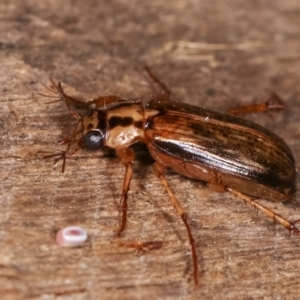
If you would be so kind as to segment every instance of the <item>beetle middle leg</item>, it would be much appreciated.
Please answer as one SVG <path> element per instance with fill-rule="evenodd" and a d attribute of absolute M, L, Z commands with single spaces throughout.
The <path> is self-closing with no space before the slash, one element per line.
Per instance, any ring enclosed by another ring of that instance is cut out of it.
<path fill-rule="evenodd" d="M 145 69 L 148 74 L 148 75 L 155 83 L 159 85 L 163 92 L 162 92 L 161 96 L 166 99 L 170 101 L 171 91 L 167 86 L 167 85 L 162 82 L 158 77 L 156 77 L 152 71 L 149 66 L 145 66 Z"/>
<path fill-rule="evenodd" d="M 174 195 L 164 175 L 164 168 L 156 162 L 153 166 L 155 172 L 157 176 L 161 181 L 173 205 L 177 211 L 181 218 L 185 226 L 187 231 L 192 253 L 194 276 L 195 285 L 198 285 L 198 256 L 196 250 L 195 241 L 193 237 L 191 229 L 188 222 L 188 215 L 183 209 L 180 204 L 178 200 Z"/>
<path fill-rule="evenodd" d="M 234 195 L 238 198 L 242 200 L 256 209 L 262 212 L 267 216 L 271 218 L 276 222 L 280 224 L 284 227 L 291 232 L 295 234 L 300 235 L 300 230 L 294 225 L 299 222 L 299 220 L 292 222 L 274 212 L 270 209 L 264 206 L 255 200 L 244 194 L 228 187 L 225 189 Z"/>

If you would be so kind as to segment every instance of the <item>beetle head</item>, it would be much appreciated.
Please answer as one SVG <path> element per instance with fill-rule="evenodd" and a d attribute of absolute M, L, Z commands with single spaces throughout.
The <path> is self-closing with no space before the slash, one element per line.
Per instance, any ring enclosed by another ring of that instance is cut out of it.
<path fill-rule="evenodd" d="M 106 136 L 106 129 L 104 112 L 96 109 L 92 109 L 89 113 L 80 120 L 76 129 L 74 137 L 78 144 L 84 148 L 88 150 L 99 150 L 103 149 Z"/>

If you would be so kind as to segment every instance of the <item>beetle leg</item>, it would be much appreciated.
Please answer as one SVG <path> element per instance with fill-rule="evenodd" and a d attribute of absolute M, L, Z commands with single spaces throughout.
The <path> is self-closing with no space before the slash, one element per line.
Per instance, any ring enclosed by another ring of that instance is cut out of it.
<path fill-rule="evenodd" d="M 177 211 L 181 218 L 186 228 L 188 235 L 189 240 L 191 247 L 193 263 L 194 277 L 195 285 L 198 285 L 198 258 L 196 250 L 195 241 L 192 234 L 191 229 L 188 223 L 188 215 L 183 209 L 180 204 L 178 200 L 173 193 L 164 175 L 164 168 L 156 162 L 153 166 L 155 172 L 157 176 L 161 181 L 173 205 Z"/>
<path fill-rule="evenodd" d="M 76 120 L 80 120 L 81 119 L 80 115 L 71 109 L 70 105 L 72 105 L 76 107 L 84 108 L 88 108 L 88 104 L 84 101 L 75 98 L 70 96 L 65 93 L 62 87 L 61 82 L 56 83 L 51 76 L 49 79 L 51 84 L 52 85 L 48 86 L 42 82 L 41 83 L 43 86 L 51 92 L 55 94 L 56 96 L 45 95 L 45 94 L 40 93 L 38 94 L 49 98 L 55 98 L 57 99 L 49 102 L 47 103 L 52 103 L 60 101 L 64 101 L 70 113 Z"/>
<path fill-rule="evenodd" d="M 159 85 L 162 90 L 163 91 L 161 95 L 162 97 L 168 99 L 166 100 L 170 100 L 171 90 L 159 79 L 154 74 L 150 68 L 151 67 L 145 66 L 145 69 L 148 74 L 148 75 L 155 83 Z"/>
<path fill-rule="evenodd" d="M 49 86 L 43 83 L 44 87 L 57 96 L 52 96 L 41 94 L 40 95 L 50 98 L 54 98 L 57 97 L 57 99 L 47 103 L 51 103 L 59 101 L 65 101 L 66 104 L 69 110 L 73 117 L 77 118 L 76 119 L 80 119 L 71 109 L 70 106 L 71 105 L 78 108 L 83 108 L 87 109 L 91 107 L 95 108 L 98 107 L 102 107 L 109 104 L 114 103 L 118 103 L 126 100 L 114 95 L 103 96 L 93 99 L 89 101 L 84 101 L 70 96 L 65 93 L 62 87 L 61 82 L 56 83 L 51 76 L 49 78 L 51 85 Z M 133 99 L 133 101 L 137 101 L 137 99 Z"/>
<path fill-rule="evenodd" d="M 294 225 L 299 221 L 291 222 L 283 217 L 264 206 L 258 202 L 252 199 L 246 195 L 228 187 L 227 186 L 227 191 L 228 191 L 234 195 L 250 205 L 256 209 L 262 212 L 267 216 L 271 218 L 276 222 L 280 224 L 284 227 L 291 232 L 295 234 L 300 235 L 300 230 Z"/>
<path fill-rule="evenodd" d="M 159 241 L 151 241 L 153 242 L 148 242 L 140 243 L 142 242 L 130 243 L 125 243 L 119 242 L 118 245 L 121 246 L 129 248 L 132 248 L 139 251 L 146 252 L 154 250 L 158 250 L 162 248 L 163 242 Z"/>
<path fill-rule="evenodd" d="M 86 103 L 88 107 L 96 108 L 99 107 L 104 107 L 109 104 L 113 103 L 117 103 L 125 101 L 125 100 L 117 96 L 113 95 L 108 95 L 110 96 L 102 96 L 91 100 L 87 102 Z"/>
<path fill-rule="evenodd" d="M 116 150 L 116 154 L 120 157 L 122 162 L 125 166 L 125 174 L 123 184 L 122 195 L 121 199 L 120 204 L 122 208 L 122 213 L 121 222 L 119 230 L 116 237 L 120 237 L 121 234 L 124 230 L 126 225 L 127 219 L 127 213 L 128 203 L 127 205 L 128 193 L 129 189 L 133 171 L 132 167 L 134 158 L 134 153 L 132 149 L 128 148 L 122 148 Z"/>
<path fill-rule="evenodd" d="M 225 112 L 226 114 L 238 116 L 236 115 L 244 115 L 254 113 L 265 112 L 276 111 L 281 110 L 285 108 L 284 102 L 283 101 L 277 94 L 273 93 L 266 102 L 257 104 L 255 103 L 248 105 L 238 107 L 229 109 Z"/>

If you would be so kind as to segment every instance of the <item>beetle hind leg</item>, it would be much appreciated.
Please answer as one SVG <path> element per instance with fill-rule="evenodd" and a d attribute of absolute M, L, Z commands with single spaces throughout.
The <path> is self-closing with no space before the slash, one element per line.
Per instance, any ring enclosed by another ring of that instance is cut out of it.
<path fill-rule="evenodd" d="M 300 230 L 296 227 L 295 223 L 300 223 L 300 220 L 299 220 L 292 222 L 281 216 L 270 209 L 261 204 L 255 200 L 242 193 L 228 187 L 227 186 L 227 190 L 238 198 L 242 200 L 246 203 L 250 205 L 257 210 L 262 212 L 263 213 L 267 216 L 271 218 L 276 222 L 283 226 L 284 227 L 292 233 L 298 235 L 300 235 Z"/>
<path fill-rule="evenodd" d="M 269 113 L 272 111 L 279 111 L 284 109 L 285 105 L 283 101 L 276 93 L 272 93 L 268 100 L 266 102 L 262 103 L 255 103 L 247 105 L 242 106 L 238 106 L 234 108 L 231 108 L 225 111 L 226 114 L 237 116 L 255 113 L 259 113 L 264 112 Z M 272 118 L 271 114 L 268 115 Z"/>

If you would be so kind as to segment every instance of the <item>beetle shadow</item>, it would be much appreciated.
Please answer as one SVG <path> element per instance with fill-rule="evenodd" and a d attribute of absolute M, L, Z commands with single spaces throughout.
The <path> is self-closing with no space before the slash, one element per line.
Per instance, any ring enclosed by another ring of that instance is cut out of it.
<path fill-rule="evenodd" d="M 135 157 L 135 161 L 137 161 L 142 167 L 142 169 L 147 169 L 147 168 L 155 163 L 155 161 L 151 156 L 146 145 L 138 142 L 130 146 L 130 148 L 134 151 Z"/>

